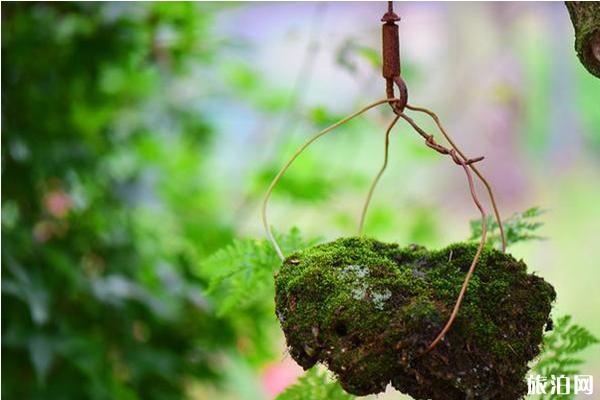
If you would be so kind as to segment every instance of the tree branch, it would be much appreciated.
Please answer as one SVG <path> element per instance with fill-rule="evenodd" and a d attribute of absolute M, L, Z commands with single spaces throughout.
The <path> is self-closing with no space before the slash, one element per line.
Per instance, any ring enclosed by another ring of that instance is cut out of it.
<path fill-rule="evenodd" d="M 569 1 L 565 3 L 575 30 L 575 49 L 581 62 L 590 73 L 600 78 L 600 2 Z"/>

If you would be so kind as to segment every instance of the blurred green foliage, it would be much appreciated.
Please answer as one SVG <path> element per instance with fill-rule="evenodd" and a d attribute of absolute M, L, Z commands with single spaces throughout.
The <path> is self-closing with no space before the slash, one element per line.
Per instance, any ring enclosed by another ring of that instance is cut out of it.
<path fill-rule="evenodd" d="M 231 319 L 214 315 L 206 290 L 209 280 L 195 271 L 202 257 L 233 237 L 231 229 L 214 209 L 218 200 L 207 189 L 208 173 L 199 155 L 205 152 L 213 132 L 204 117 L 188 104 L 169 97 L 169 88 L 187 77 L 191 62 L 208 65 L 216 50 L 209 39 L 199 48 L 199 37 L 206 37 L 212 24 L 210 6 L 198 13 L 196 3 L 117 4 L 113 3 L 2 3 L 2 43 L 2 353 L 3 398 L 58 398 L 123 399 L 182 398 L 188 378 L 217 379 L 221 373 L 218 362 L 219 353 L 235 351 L 238 333 Z"/>
<path fill-rule="evenodd" d="M 543 352 L 539 358 L 533 369 L 534 373 L 549 379 L 563 375 L 572 378 L 573 376 L 581 373 L 579 366 L 585 362 L 578 354 L 590 346 L 600 342 L 593 334 L 583 327 L 572 323 L 570 316 L 564 316 L 556 320 L 553 330 L 544 337 Z M 563 395 L 554 394 L 540 395 L 539 400 L 550 399 L 575 399 L 575 394 L 573 390 L 571 393 Z"/>
<path fill-rule="evenodd" d="M 301 96 L 261 75 L 259 66 L 248 62 L 244 41 L 220 37 L 214 26 L 224 5 L 209 3 L 2 3 L 2 304 L 3 398 L 165 399 L 190 397 L 190 391 L 207 386 L 238 398 L 265 398 L 257 378 L 266 363 L 280 358 L 282 336 L 274 316 L 272 274 L 280 262 L 266 240 L 234 238 L 247 219 L 256 224 L 256 215 L 250 215 L 276 170 L 306 136 L 294 135 L 291 125 L 301 125 L 303 132 L 315 131 L 339 120 L 346 111 L 296 102 Z M 376 142 L 366 132 L 384 129 L 382 123 L 364 118 L 346 126 L 301 157 L 273 195 L 285 205 L 278 217 L 290 210 L 319 209 L 319 216 L 301 220 L 319 232 L 333 228 L 348 232 L 356 228 L 354 203 L 361 203 L 375 167 L 371 154 L 381 154 L 382 136 Z M 214 115 L 215 102 L 204 108 L 198 98 L 215 100 L 218 107 L 247 108 L 269 123 L 284 115 L 281 131 L 253 135 L 255 149 L 270 143 L 274 147 L 242 167 L 246 174 L 224 191 L 226 179 L 210 159 L 228 139 L 215 123 L 230 118 L 230 114 Z M 381 193 L 394 202 L 375 201 L 366 224 L 369 234 L 384 235 L 407 242 L 439 242 L 443 236 L 442 216 L 426 202 L 400 207 L 393 193 Z M 545 49 L 525 49 L 527 74 L 533 81 L 527 103 L 538 106 L 527 110 L 528 140 L 536 150 L 545 137 L 548 76 Z M 353 75 L 366 64 L 373 79 L 380 79 L 378 52 L 357 39 L 347 40 L 334 55 L 338 66 Z M 321 393 L 347 398 L 321 372 L 312 371 L 284 396 Z M 402 167 L 437 158 L 421 142 L 402 138 L 392 160 Z M 597 88 L 578 70 L 578 101 L 586 126 L 593 127 L 598 118 L 594 100 Z M 286 253 L 314 243 L 294 230 L 278 236 Z M 410 58 L 403 61 L 403 76 L 414 84 L 424 77 Z M 534 233 L 527 225 L 514 224 L 515 240 Z M 402 191 L 416 183 L 401 167 Z M 597 129 L 586 130 L 597 144 Z M 491 241 L 499 238 L 491 221 Z M 215 97 L 213 84 L 221 90 Z"/>
<path fill-rule="evenodd" d="M 234 239 L 232 243 L 219 250 L 205 260 L 202 264 L 199 273 L 211 280 L 208 292 L 218 305 L 216 309 L 217 315 L 224 315 L 230 318 L 240 329 L 246 331 L 250 340 L 248 353 L 259 367 L 261 361 L 275 356 L 273 345 L 273 335 L 263 331 L 265 327 L 272 328 L 276 327 L 274 301 L 273 274 L 281 263 L 271 243 L 264 239 Z M 311 245 L 315 241 L 305 241 L 297 229 L 292 229 L 288 235 L 275 234 L 276 239 L 285 255 Z M 270 317 L 266 324 L 257 324 L 256 320 L 264 319 L 265 314 Z"/>
<path fill-rule="evenodd" d="M 541 353 L 535 361 L 531 373 L 549 379 L 563 375 L 570 378 L 581 372 L 579 367 L 585 361 L 580 357 L 580 353 L 600 341 L 587 329 L 574 323 L 570 314 L 554 319 L 547 328 L 548 332 L 544 336 Z M 508 247 L 518 242 L 545 239 L 535 233 L 544 224 L 536 219 L 546 212 L 538 207 L 532 207 L 522 212 L 515 213 L 510 217 L 502 221 L 506 236 L 506 243 Z M 489 236 L 486 244 L 501 248 L 501 240 L 498 224 L 488 215 Z M 482 228 L 480 220 L 471 220 L 471 235 L 470 240 L 479 240 Z M 535 396 L 541 400 L 550 399 L 575 399 L 574 391 L 568 394 L 562 395 L 551 394 Z"/>
<path fill-rule="evenodd" d="M 534 240 L 542 240 L 545 238 L 535 233 L 543 226 L 543 223 L 536 219 L 546 212 L 538 207 L 532 207 L 522 212 L 518 212 L 507 218 L 502 221 L 507 247 L 518 242 Z M 500 234 L 499 226 L 493 215 L 488 215 L 486 220 L 487 230 L 487 244 L 501 249 L 502 244 L 502 238 Z M 479 241 L 482 233 L 482 228 L 481 219 L 470 221 L 471 233 L 469 240 Z"/>
<path fill-rule="evenodd" d="M 307 399 L 316 400 L 351 400 L 355 398 L 344 391 L 336 380 L 329 380 L 326 372 L 319 370 L 319 367 L 315 366 L 309 370 L 300 378 L 296 384 L 292 385 L 279 395 L 277 396 L 276 400 L 303 400 Z"/>

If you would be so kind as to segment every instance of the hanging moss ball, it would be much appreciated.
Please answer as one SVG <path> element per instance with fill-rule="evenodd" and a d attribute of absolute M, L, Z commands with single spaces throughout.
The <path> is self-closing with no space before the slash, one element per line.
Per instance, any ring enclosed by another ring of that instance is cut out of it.
<path fill-rule="evenodd" d="M 484 249 L 454 324 L 443 340 L 429 353 L 424 352 L 446 323 L 477 248 L 474 243 L 458 243 L 441 250 L 431 251 L 415 244 L 404 248 L 365 238 L 351 237 L 312 247 L 289 256 L 275 277 L 276 293 L 276 312 L 285 335 L 291 356 L 306 370 L 321 361 L 337 375 L 339 382 L 348 393 L 364 395 L 382 392 L 390 382 L 397 389 L 417 399 L 519 399 L 526 393 L 525 376 L 529 363 L 539 352 L 543 334 L 555 296 L 554 288 L 541 278 L 526 272 L 526 264 L 488 246 Z"/>

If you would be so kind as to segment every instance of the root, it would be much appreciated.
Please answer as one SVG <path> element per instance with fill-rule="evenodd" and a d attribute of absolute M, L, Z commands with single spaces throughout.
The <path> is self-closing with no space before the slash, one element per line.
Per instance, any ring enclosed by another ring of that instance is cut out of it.
<path fill-rule="evenodd" d="M 487 189 L 499 227 L 502 240 L 502 247 L 504 252 L 506 247 L 505 235 L 499 213 L 491 187 L 489 183 L 474 165 L 477 161 L 482 161 L 483 157 L 469 159 L 461 151 L 446 132 L 435 113 L 424 108 L 406 105 L 407 109 L 428 114 L 435 122 L 438 128 L 450 145 L 451 150 L 435 142 L 434 137 L 426 132 L 411 118 L 402 112 L 396 112 L 396 116 L 388 127 L 385 134 L 384 157 L 383 164 L 372 182 L 361 213 L 359 225 L 359 235 L 362 235 L 366 215 L 375 189 L 388 164 L 389 152 L 389 135 L 399 118 L 406 120 L 416 132 L 424 138 L 427 146 L 444 155 L 449 155 L 456 164 L 461 166 L 465 172 L 467 179 L 471 196 L 481 215 L 482 232 L 478 248 L 463 282 L 462 286 L 452 311 L 445 325 L 424 353 L 431 351 L 444 337 L 450 329 L 457 316 L 469 283 L 485 245 L 487 237 L 487 214 L 477 195 L 471 171 L 475 173 Z M 272 232 L 268 221 L 267 208 L 270 197 L 275 187 L 288 169 L 304 150 L 321 137 L 369 110 L 382 104 L 398 102 L 398 99 L 383 99 L 370 104 L 353 114 L 326 128 L 310 138 L 298 148 L 277 174 L 266 191 L 261 210 L 262 222 L 268 238 L 280 259 L 285 261 L 285 257 Z"/>
<path fill-rule="evenodd" d="M 444 327 L 443 328 L 429 346 L 425 353 L 431 351 L 444 337 L 451 327 L 458 313 L 468 285 L 476 266 L 482 251 L 485 245 L 487 233 L 487 216 L 485 210 L 479 200 L 476 193 L 472 176 L 468 166 L 463 163 L 462 166 L 466 174 L 471 195 L 474 202 L 479 210 L 481 215 L 482 231 L 480 242 L 478 248 L 463 282 L 461 289 L 451 314 Z"/>
<path fill-rule="evenodd" d="M 368 105 L 356 112 L 321 131 L 313 136 L 297 149 L 290 159 L 288 160 L 277 174 L 269 186 L 264 197 L 261 209 L 261 217 L 266 234 L 268 239 L 274 248 L 277 254 L 282 261 L 286 259 L 272 232 L 268 220 L 267 207 L 271 195 L 275 187 L 282 177 L 292 164 L 304 150 L 321 137 L 369 110 L 380 105 L 387 103 L 392 103 L 400 101 L 399 99 L 382 99 Z"/>
<path fill-rule="evenodd" d="M 390 132 L 397 122 L 399 118 L 398 114 L 390 124 L 387 129 L 385 135 L 384 155 L 384 159 L 383 164 L 379 171 L 373 180 L 365 201 L 361 214 L 360 219 L 358 231 L 358 235 L 362 236 L 363 232 L 364 224 L 368 208 L 373 195 L 375 189 L 388 164 L 389 148 L 389 140 Z"/>
<path fill-rule="evenodd" d="M 436 143 L 432 135 L 427 134 L 414 120 L 403 113 L 397 114 L 408 122 L 415 131 L 424 138 L 427 146 L 442 154 L 450 155 L 453 161 L 462 167 L 466 174 L 470 192 L 473 201 L 481 214 L 482 232 L 480 242 L 478 248 L 463 282 L 461 289 L 454 306 L 452 312 L 445 325 L 428 347 L 425 353 L 431 351 L 444 337 L 451 327 L 458 313 L 469 282 L 474 271 L 486 241 L 487 235 L 487 215 L 485 210 L 477 196 L 470 168 L 472 169 L 474 163 L 483 159 L 482 157 L 471 159 L 466 158 L 463 154 L 457 155 L 458 151 L 453 143 L 449 140 L 453 148 L 449 149 Z M 413 108 L 406 105 L 409 110 Z"/>
<path fill-rule="evenodd" d="M 469 166 L 474 173 L 475 173 L 485 186 L 492 205 L 497 223 L 498 224 L 502 243 L 502 251 L 506 253 L 506 239 L 500 214 L 491 185 L 483 175 L 477 168 L 476 166 L 471 164 Z M 444 128 L 436 114 L 432 111 L 428 109 L 407 104 L 406 107 L 411 110 L 424 113 L 428 115 L 433 119 L 441 133 L 456 152 L 465 160 L 467 160 L 467 158 L 464 154 L 456 145 Z"/>

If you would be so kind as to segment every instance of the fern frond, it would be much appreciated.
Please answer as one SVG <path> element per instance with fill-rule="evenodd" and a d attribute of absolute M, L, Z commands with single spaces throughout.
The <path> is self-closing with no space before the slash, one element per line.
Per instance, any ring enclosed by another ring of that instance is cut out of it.
<path fill-rule="evenodd" d="M 217 297 L 217 313 L 223 315 L 235 308 L 243 307 L 266 298 L 272 299 L 273 273 L 282 264 L 268 240 L 259 240 L 258 239 L 236 239 L 229 245 L 218 251 L 203 262 L 201 267 L 203 275 L 209 277 L 210 281 L 208 292 L 210 296 Z M 275 234 L 285 255 L 311 245 L 303 240 L 298 229 L 294 228 L 287 234 Z"/>
<path fill-rule="evenodd" d="M 532 240 L 542 240 L 546 238 L 535 234 L 544 223 L 532 220 L 547 212 L 537 207 L 532 207 L 522 212 L 514 214 L 503 221 L 503 225 L 505 232 L 507 246 L 518 242 Z M 501 240 L 499 226 L 492 216 L 488 216 L 487 222 L 488 230 L 488 244 L 497 247 L 501 247 Z M 471 233 L 469 240 L 479 240 L 482 228 L 480 219 L 470 221 Z"/>
<path fill-rule="evenodd" d="M 556 321 L 553 331 L 544 337 L 543 350 L 532 372 L 539 375 L 547 377 L 564 375 L 569 376 L 577 375 L 581 372 L 578 367 L 584 361 L 574 355 L 599 342 L 599 341 L 594 335 L 585 328 L 571 323 L 571 316 L 563 316 Z M 554 399 L 574 399 L 574 394 L 551 397 Z M 541 400 L 550 398 L 542 395 L 538 398 Z"/>
<path fill-rule="evenodd" d="M 337 381 L 329 379 L 326 372 L 320 371 L 316 365 L 299 378 L 297 383 L 289 387 L 276 398 L 276 400 L 352 400 L 354 397 L 346 393 L 341 387 Z"/>

